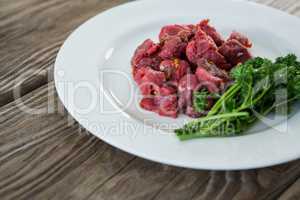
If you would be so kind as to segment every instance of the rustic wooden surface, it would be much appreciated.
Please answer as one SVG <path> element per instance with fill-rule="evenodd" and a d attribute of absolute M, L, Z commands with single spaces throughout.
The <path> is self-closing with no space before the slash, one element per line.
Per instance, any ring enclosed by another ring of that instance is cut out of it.
<path fill-rule="evenodd" d="M 118 200 L 132 199 L 167 200 L 210 200 L 214 199 L 223 200 L 248 200 L 265 199 L 296 200 L 300 199 L 300 161 L 270 168 L 247 171 L 223 172 L 190 170 L 167 166 L 140 159 L 111 147 L 86 132 L 67 115 L 56 95 L 52 79 L 53 64 L 58 50 L 70 32 L 84 21 L 100 12 L 129 0 L 0 0 L 0 199 L 40 199 L 85 199 Z M 258 2 L 280 9 L 300 17 L 300 0 L 258 0 Z M 40 113 L 32 114 L 21 111 L 23 104 L 31 108 L 39 109 Z M 19 98 L 14 98 L 12 90 L 19 86 L 23 95 Z"/>

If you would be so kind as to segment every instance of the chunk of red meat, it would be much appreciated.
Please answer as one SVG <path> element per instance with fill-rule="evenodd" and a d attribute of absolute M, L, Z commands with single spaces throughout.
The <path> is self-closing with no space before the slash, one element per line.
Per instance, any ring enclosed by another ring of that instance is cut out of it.
<path fill-rule="evenodd" d="M 159 52 L 159 56 L 163 59 L 171 59 L 181 57 L 184 55 L 187 46 L 187 42 L 183 42 L 179 37 L 173 37 L 173 38 L 166 40 L 163 45 L 160 54 Z"/>
<path fill-rule="evenodd" d="M 155 53 L 160 49 L 159 45 L 155 44 L 151 39 L 147 39 L 137 48 L 132 59 L 132 64 L 133 66 L 137 66 L 139 64 L 140 60 L 146 57 L 152 56 Z"/>
<path fill-rule="evenodd" d="M 224 80 L 225 81 L 231 80 L 230 79 L 230 78 L 227 72 L 217 67 L 213 62 L 209 62 L 209 61 L 205 59 L 200 59 L 202 60 L 198 60 L 197 65 L 199 67 L 203 68 L 212 75 L 220 78 Z"/>
<path fill-rule="evenodd" d="M 142 43 L 136 50 L 132 59 L 131 62 L 133 69 L 133 74 L 137 73 L 136 72 L 136 69 L 143 67 L 150 67 L 154 69 L 157 69 L 161 61 L 161 58 L 157 55 L 160 48 L 160 46 L 159 45 L 154 43 L 152 40 L 148 39 Z"/>
<path fill-rule="evenodd" d="M 209 25 L 209 21 L 210 20 L 206 19 L 200 22 L 198 26 L 208 35 L 213 39 L 217 46 L 221 46 L 224 42 L 224 40 L 223 40 L 221 35 L 217 32 L 215 28 Z"/>
<path fill-rule="evenodd" d="M 195 90 L 197 90 L 197 91 L 204 88 L 208 90 L 209 92 L 214 93 L 218 93 L 220 90 L 220 88 L 219 88 L 224 81 L 221 78 L 214 76 L 207 71 L 203 68 L 202 67 L 198 67 L 196 71 L 196 74 L 199 81 L 199 85 L 198 86 Z"/>
<path fill-rule="evenodd" d="M 161 72 L 162 70 L 165 74 L 167 79 L 169 80 L 178 81 L 185 75 L 190 71 L 190 67 L 189 63 L 183 60 L 178 59 L 175 59 L 171 60 L 166 60 L 162 61 L 159 68 Z"/>
<path fill-rule="evenodd" d="M 178 103 L 177 96 L 175 95 L 171 95 L 167 96 L 155 96 L 154 99 L 155 103 L 157 106 L 157 113 L 162 116 L 172 117 L 173 118 L 177 118 L 178 114 Z"/>
<path fill-rule="evenodd" d="M 202 114 L 196 111 L 193 106 L 193 91 L 188 89 L 187 89 L 180 93 L 178 101 L 178 107 L 180 111 L 184 113 L 193 118 L 198 118 L 203 115 Z"/>
<path fill-rule="evenodd" d="M 164 86 L 160 88 L 160 92 L 159 95 L 164 96 L 169 96 L 177 93 L 177 88 L 176 88 L 172 86 L 164 85 L 166 86 Z"/>
<path fill-rule="evenodd" d="M 196 42 L 197 41 L 193 40 L 189 42 L 186 49 L 186 55 L 189 61 L 194 64 L 197 62 L 197 56 L 198 58 L 197 49 Z"/>
<path fill-rule="evenodd" d="M 170 80 L 172 76 L 172 75 L 174 72 L 175 71 L 174 60 L 165 60 L 161 62 L 159 68 L 160 71 L 164 72 L 167 79 L 168 80 Z"/>
<path fill-rule="evenodd" d="M 227 63 L 225 57 L 218 52 L 218 48 L 210 36 L 209 36 L 200 29 L 198 29 L 194 39 L 188 44 L 186 51 L 187 58 L 194 64 L 197 64 L 198 61 L 204 58 L 205 59 L 216 64 L 219 67 L 223 69 L 227 69 L 231 67 L 231 65 Z"/>
<path fill-rule="evenodd" d="M 234 39 L 238 41 L 244 46 L 247 48 L 251 48 L 252 46 L 252 45 L 251 41 L 247 38 L 248 37 L 238 32 L 234 31 L 235 32 L 232 32 L 228 40 L 230 40 Z"/>
<path fill-rule="evenodd" d="M 153 111 L 156 112 L 157 110 L 157 105 L 155 103 L 154 98 L 146 97 L 142 99 L 140 103 L 140 106 L 144 109 L 149 111 Z"/>
<path fill-rule="evenodd" d="M 215 28 L 209 25 L 209 20 L 204 20 L 196 25 L 172 25 L 163 27 L 159 36 L 160 44 L 154 43 L 150 38 L 138 47 L 132 59 L 132 65 L 134 78 L 138 85 L 144 97 L 140 103 L 142 108 L 158 113 L 159 115 L 176 118 L 180 111 L 191 117 L 197 118 L 208 113 L 200 113 L 196 111 L 193 105 L 193 94 L 197 91 L 207 90 L 211 93 L 219 93 L 229 87 L 231 83 L 230 78 L 225 70 L 228 70 L 239 63 L 242 63 L 252 57 L 248 49 L 253 45 L 246 36 L 234 31 L 226 42 L 225 42 Z M 208 109 L 212 106 L 216 99 L 208 98 L 209 104 Z M 187 58 L 191 65 L 187 61 L 183 60 Z"/>
<path fill-rule="evenodd" d="M 165 74 L 162 72 L 154 70 L 150 68 L 143 67 L 143 68 L 138 69 L 137 72 L 134 77 L 136 82 L 138 84 L 142 94 L 145 95 L 153 95 L 159 92 L 160 87 L 163 85 L 166 80 Z"/>
<path fill-rule="evenodd" d="M 196 89 L 193 91 L 199 91 L 206 90 L 210 92 L 211 93 L 220 93 L 221 89 L 222 91 L 221 87 L 223 86 L 223 83 L 218 84 L 218 83 L 206 81 L 201 81 L 198 85 Z"/>
<path fill-rule="evenodd" d="M 232 67 L 233 66 L 229 64 L 223 55 L 221 55 L 218 51 L 210 50 L 204 53 L 202 58 L 203 58 L 215 64 L 220 68 L 226 70 L 230 70 Z"/>
<path fill-rule="evenodd" d="M 178 114 L 178 103 L 176 95 L 171 95 L 167 96 L 160 96 L 150 97 L 146 97 L 141 100 L 140 105 L 143 109 L 150 111 L 155 112 L 162 116 L 172 117 L 173 118 L 177 118 Z"/>
<path fill-rule="evenodd" d="M 163 42 L 170 39 L 174 37 L 179 37 L 182 41 L 186 41 L 186 42 L 193 36 L 193 32 L 194 26 L 192 25 L 167 25 L 169 26 L 164 26 L 161 30 L 160 35 L 159 33 L 159 38 L 160 42 Z"/>
<path fill-rule="evenodd" d="M 243 63 L 252 58 L 251 54 L 245 46 L 244 46 L 238 41 L 234 39 L 231 39 L 226 42 L 220 47 L 219 52 L 234 66 L 235 66 L 240 63 Z"/>
<path fill-rule="evenodd" d="M 181 112 L 185 113 L 186 109 L 188 106 L 192 106 L 192 101 L 193 91 L 188 89 L 187 89 L 183 91 L 179 94 L 178 105 L 178 106 Z"/>
<path fill-rule="evenodd" d="M 217 47 L 210 38 L 206 37 L 208 38 L 200 38 L 192 41 L 188 43 L 188 45 L 186 49 L 186 55 L 189 61 L 194 64 L 197 64 L 197 60 L 202 58 L 205 53 L 210 50 L 215 51 L 217 50 Z"/>
<path fill-rule="evenodd" d="M 174 72 L 172 76 L 172 80 L 176 81 L 180 81 L 180 79 L 191 71 L 190 66 L 188 62 L 184 60 L 175 59 L 174 61 L 175 65 L 175 69 L 176 69 Z"/>
<path fill-rule="evenodd" d="M 198 80 L 196 75 L 192 74 L 188 74 L 184 76 L 180 81 L 178 87 L 179 92 L 182 92 L 186 90 L 186 89 L 194 91 L 193 90 L 197 87 L 198 83 Z"/>
<path fill-rule="evenodd" d="M 195 38 L 198 54 L 200 54 L 200 56 L 204 53 L 209 50 L 217 50 L 218 47 L 216 45 L 213 39 L 203 31 L 201 30 L 203 29 L 197 29 L 197 31 L 195 37 Z"/>
<path fill-rule="evenodd" d="M 158 70 L 159 68 L 159 64 L 160 64 L 162 60 L 158 55 L 153 55 L 155 56 L 146 57 L 142 58 L 137 64 L 134 68 L 134 71 L 136 71 L 136 69 L 143 67 L 149 67 L 153 69 Z"/>
<path fill-rule="evenodd" d="M 218 84 L 224 81 L 221 78 L 214 76 L 208 72 L 208 71 L 201 67 L 198 67 L 196 71 L 196 75 L 199 81 L 202 82 L 212 82 L 216 84 Z"/>

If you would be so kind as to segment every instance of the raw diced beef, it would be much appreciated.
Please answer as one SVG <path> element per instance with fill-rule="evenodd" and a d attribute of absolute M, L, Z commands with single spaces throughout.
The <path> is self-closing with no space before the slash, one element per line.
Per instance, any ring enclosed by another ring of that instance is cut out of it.
<path fill-rule="evenodd" d="M 183 60 L 178 59 L 174 59 L 172 60 L 166 60 L 162 61 L 159 68 L 160 70 L 161 71 L 165 73 L 167 79 L 170 80 L 174 81 L 178 81 L 185 75 L 190 72 L 190 67 L 189 63 Z"/>
<path fill-rule="evenodd" d="M 157 105 L 156 105 L 153 97 L 146 97 L 142 99 L 140 103 L 140 106 L 144 109 L 150 111 L 154 111 L 155 113 L 157 109 Z"/>
<path fill-rule="evenodd" d="M 217 47 L 213 39 L 203 31 L 201 30 L 203 29 L 198 29 L 195 36 L 196 46 L 197 50 L 197 54 L 199 54 L 199 56 L 203 55 L 206 51 L 211 50 L 217 50 Z"/>
<path fill-rule="evenodd" d="M 158 70 L 159 68 L 159 66 L 161 62 L 161 58 L 158 56 L 152 56 L 148 57 L 145 57 L 140 60 L 138 64 L 134 67 L 133 68 L 133 72 L 135 73 L 137 69 L 144 67 L 149 67 L 153 69 Z"/>
<path fill-rule="evenodd" d="M 225 56 L 226 59 L 234 66 L 235 66 L 240 63 L 243 63 L 252 58 L 251 54 L 250 53 L 246 47 L 241 44 L 238 40 L 234 39 L 230 39 L 221 46 L 219 50 L 220 53 Z"/>
<path fill-rule="evenodd" d="M 199 27 L 208 35 L 213 39 L 217 46 L 221 46 L 224 42 L 224 40 L 223 40 L 221 35 L 217 32 L 215 28 L 209 25 L 209 20 L 207 19 L 200 21 Z"/>
<path fill-rule="evenodd" d="M 160 87 L 163 85 L 166 80 L 165 74 L 162 72 L 154 70 L 150 68 L 143 67 L 143 68 L 138 69 L 134 77 L 136 82 L 137 82 L 141 91 L 143 95 L 153 95 L 160 92 L 159 91 Z"/>
<path fill-rule="evenodd" d="M 203 68 L 202 67 L 198 67 L 196 73 L 197 77 L 199 81 L 199 84 L 197 88 L 196 87 L 196 91 L 198 91 L 202 89 L 207 89 L 209 92 L 214 93 L 219 93 L 221 89 L 219 88 L 221 87 L 223 82 L 225 81 L 220 78 L 215 76 L 214 76 L 207 71 Z"/>
<path fill-rule="evenodd" d="M 164 96 L 168 96 L 173 95 L 177 93 L 177 88 L 176 88 L 172 86 L 164 85 L 164 86 L 160 88 L 160 91 L 159 95 Z"/>
<path fill-rule="evenodd" d="M 244 46 L 247 48 L 251 48 L 252 46 L 252 44 L 250 40 L 244 35 L 238 32 L 234 31 L 235 32 L 232 32 L 228 40 L 230 40 L 234 39 L 238 41 Z"/>
<path fill-rule="evenodd" d="M 179 94 L 178 106 L 180 111 L 193 118 L 197 118 L 201 116 L 202 114 L 196 111 L 195 110 L 193 107 L 193 91 L 188 89 L 185 90 Z"/>
<path fill-rule="evenodd" d="M 154 99 L 155 103 L 157 106 L 157 113 L 162 116 L 166 116 L 174 118 L 177 118 L 178 114 L 178 100 L 176 95 L 170 95 L 168 96 L 155 96 Z"/>
<path fill-rule="evenodd" d="M 218 84 L 213 82 L 205 81 L 201 81 L 198 85 L 198 86 L 195 90 L 195 91 L 199 91 L 206 90 L 213 94 L 220 93 L 220 91 L 222 91 L 221 87 L 223 86 L 223 83 Z"/>
<path fill-rule="evenodd" d="M 182 92 L 186 90 L 192 90 L 192 91 L 196 88 L 198 84 L 198 80 L 196 75 L 192 74 L 188 74 L 186 75 L 181 79 L 179 83 L 178 90 L 180 92 Z"/>
<path fill-rule="evenodd" d="M 180 110 L 180 111 L 184 113 L 185 112 L 187 107 L 190 106 L 192 106 L 192 101 L 193 91 L 191 90 L 186 89 L 182 91 L 181 91 L 179 95 L 178 106 Z"/>
<path fill-rule="evenodd" d="M 170 39 L 174 37 L 178 37 L 182 39 L 180 40 L 187 42 L 193 36 L 193 32 L 194 26 L 192 25 L 169 25 L 162 28 L 160 33 L 159 35 L 159 39 L 162 43 L 165 41 Z"/>
<path fill-rule="evenodd" d="M 214 93 L 219 93 L 220 91 L 224 91 L 224 88 L 226 84 L 230 81 L 228 74 L 224 71 L 218 68 L 215 64 L 203 59 L 198 62 L 198 67 L 196 71 L 196 74 L 199 81 L 200 82 L 199 87 L 197 90 L 203 89 L 203 88 L 208 90 L 209 92 Z"/>
<path fill-rule="evenodd" d="M 160 46 L 159 45 L 154 43 L 152 40 L 148 39 L 142 43 L 137 49 L 135 52 L 131 62 L 133 68 L 133 72 L 135 75 L 135 73 L 138 68 L 145 67 L 150 67 L 154 69 L 157 69 L 161 61 L 161 58 L 157 55 L 160 48 Z"/>
<path fill-rule="evenodd" d="M 150 97 L 146 97 L 141 100 L 140 105 L 142 108 L 146 110 L 155 112 L 162 116 L 165 116 L 175 118 L 178 116 L 178 105 L 177 98 L 175 95 L 172 95 L 168 96 L 160 96 Z"/>
<path fill-rule="evenodd" d="M 220 68 L 223 69 L 228 70 L 232 68 L 232 65 L 229 64 L 223 55 L 221 55 L 218 51 L 210 50 L 206 52 L 205 52 L 202 57 L 203 58 L 215 64 Z"/>
<path fill-rule="evenodd" d="M 217 67 L 213 62 L 209 62 L 208 60 L 204 59 L 200 60 L 198 60 L 197 65 L 198 67 L 202 67 L 203 68 L 207 71 L 212 75 L 220 78 L 224 80 L 224 81 L 228 81 L 230 78 L 227 72 Z"/>
<path fill-rule="evenodd" d="M 197 49 L 196 42 L 197 41 L 193 40 L 189 42 L 186 49 L 186 55 L 189 61 L 194 64 L 197 62 Z"/>
<path fill-rule="evenodd" d="M 193 39 L 195 40 L 190 41 L 187 47 L 186 52 L 187 57 L 191 63 L 196 64 L 197 64 L 197 60 L 202 58 L 203 55 L 208 51 L 213 50 L 211 51 L 216 51 L 217 49 L 217 47 L 212 39 L 208 36 L 201 30 L 197 31 L 195 38 Z"/>
<path fill-rule="evenodd" d="M 200 29 L 198 29 L 196 34 L 194 40 L 189 43 L 186 50 L 186 54 L 189 61 L 195 64 L 200 60 L 204 58 L 205 59 L 216 64 L 219 68 L 226 69 L 231 68 L 231 65 L 227 63 L 225 57 L 218 52 L 218 48 L 213 39 Z"/>
<path fill-rule="evenodd" d="M 211 82 L 215 84 L 219 84 L 224 81 L 221 78 L 214 76 L 205 69 L 201 67 L 198 67 L 196 71 L 196 75 L 200 83 L 201 82 Z"/>
<path fill-rule="evenodd" d="M 141 101 L 140 106 L 146 110 L 154 112 L 164 116 L 176 118 L 180 112 L 194 118 L 198 118 L 207 113 L 204 112 L 200 113 L 196 111 L 193 100 L 194 92 L 206 90 L 212 94 L 221 94 L 232 84 L 228 72 L 231 68 L 250 59 L 251 55 L 248 50 L 252 45 L 249 39 L 245 36 L 237 32 L 232 32 L 228 40 L 224 41 L 222 37 L 213 26 L 209 25 L 209 20 L 202 20 L 199 24 L 193 25 L 169 25 L 162 28 L 159 37 L 159 45 L 148 38 L 139 46 L 135 52 L 131 62 L 134 79 L 138 85 L 141 92 L 144 97 Z M 213 95 L 207 99 L 209 103 L 207 109 L 211 108 L 215 101 Z"/>
<path fill-rule="evenodd" d="M 165 86 L 161 87 L 159 92 L 155 96 L 145 97 L 141 100 L 140 105 L 143 109 L 150 111 L 156 112 L 160 115 L 169 117 L 176 118 L 178 114 L 178 103 L 176 93 L 176 89 L 168 86 Z"/>
<path fill-rule="evenodd" d="M 159 52 L 159 56 L 163 59 L 168 59 L 179 58 L 183 56 L 185 52 L 187 46 L 187 42 L 183 42 L 179 37 L 173 37 L 165 41 L 163 45 L 160 54 Z"/>

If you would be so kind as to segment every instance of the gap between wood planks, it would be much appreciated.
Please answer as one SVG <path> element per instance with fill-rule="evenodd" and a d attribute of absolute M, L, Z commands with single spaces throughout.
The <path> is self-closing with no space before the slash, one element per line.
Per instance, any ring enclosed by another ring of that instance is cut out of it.
<path fill-rule="evenodd" d="M 29 0 L 18 2 L 17 6 L 14 6 L 15 1 L 9 1 L 0 8 L 3 14 L 0 14 L 0 44 L 6 47 L 0 54 L 0 63 L 2 66 L 0 69 L 0 107 L 14 100 L 13 90 L 16 86 L 16 80 L 21 81 L 21 97 L 53 80 L 53 72 L 54 62 L 59 49 L 68 35 L 78 26 L 89 18 L 100 12 L 122 3 L 129 2 L 129 0 L 104 0 L 100 2 L 96 0 L 88 0 L 83 2 L 78 0 L 70 1 L 55 0 L 47 2 L 40 0 Z M 285 1 L 279 0 L 252 0 L 254 1 L 272 6 L 286 11 L 299 16 L 300 8 L 300 4 L 298 0 L 289 0 Z M 13 15 L 15 11 L 19 14 Z M 23 7 L 23 11 L 19 9 Z M 76 14 L 80 11 L 80 15 Z M 8 13 L 5 14 L 6 9 Z"/>
<path fill-rule="evenodd" d="M 53 80 L 53 72 L 54 62 L 59 49 L 69 34 L 85 21 L 90 18 L 101 12 L 117 5 L 131 1 L 132 0 L 75 0 L 71 1 L 57 0 L 48 1 L 40 0 L 26 0 L 22 1 L 13 0 L 5 2 L 0 2 L 0 87 L 0 107 L 14 100 L 13 89 L 21 85 L 21 97 Z"/>
<path fill-rule="evenodd" d="M 19 61 L 16 69 L 19 74 L 23 70 L 34 66 L 36 70 L 42 72 L 38 75 L 32 76 L 28 78 L 23 86 L 23 91 L 22 96 L 33 92 L 37 89 L 43 87 L 54 78 L 48 78 L 48 75 L 52 75 L 53 65 L 56 54 L 65 37 L 66 33 L 64 33 L 62 38 L 59 39 L 51 45 L 47 46 L 47 48 L 43 48 L 40 46 L 38 51 L 32 51 L 28 57 L 25 56 L 21 62 Z M 175 199 L 175 197 L 170 198 L 170 194 L 174 192 L 174 188 L 180 190 L 180 184 L 178 185 L 177 181 L 190 176 L 190 170 L 182 174 L 180 174 L 169 181 L 163 183 L 159 188 L 154 189 L 156 195 L 151 198 L 158 199 Z M 289 180 L 277 180 L 278 184 L 273 185 L 273 187 L 265 191 L 266 193 L 264 196 L 265 199 L 271 199 L 278 196 L 295 181 L 297 177 L 299 177 L 298 165 L 295 164 L 295 167 L 291 169 L 294 173 L 287 174 Z M 121 177 L 116 177 L 112 176 L 112 179 L 108 179 L 104 184 L 104 189 L 94 191 L 92 198 L 96 198 L 100 196 L 105 196 L 107 192 L 105 189 L 109 190 L 111 185 L 116 184 L 120 181 L 128 181 L 128 174 L 131 174 L 133 170 L 142 173 L 143 169 L 139 168 L 135 162 L 143 163 L 148 161 L 142 161 L 138 159 L 138 161 L 134 161 L 133 167 L 121 171 Z M 214 195 L 208 190 L 213 187 L 215 183 L 215 177 L 220 178 L 203 171 L 203 173 L 206 173 L 193 181 L 198 183 L 200 179 L 209 180 L 208 182 L 210 186 L 201 186 L 199 190 L 196 190 L 194 199 L 204 199 Z M 282 7 L 286 8 L 287 7 L 294 13 L 298 13 L 299 7 L 290 5 L 297 1 L 289 1 L 289 3 L 282 3 L 282 1 L 272 1 L 268 1 L 268 3 L 274 6 Z M 224 184 L 228 186 L 218 186 L 214 191 L 220 194 L 224 191 L 229 190 L 230 184 L 239 184 L 239 178 L 234 178 L 234 182 L 230 182 L 230 177 L 236 177 L 229 175 L 229 179 L 225 178 Z M 6 97 L 0 100 L 0 106 L 2 101 L 2 106 L 14 100 L 10 95 L 8 90 L 6 90 Z M 135 195 L 141 195 L 137 190 Z M 139 177 L 135 177 L 136 181 L 140 180 Z M 80 18 L 75 24 L 82 21 Z M 171 171 L 167 173 L 173 173 L 172 169 Z M 7 73 L 8 77 L 11 73 Z M 271 193 L 275 191 L 275 195 Z M 23 69 L 21 71 L 17 68 Z M 8 85 L 12 83 L 9 81 Z M 203 193 L 206 195 L 199 195 Z M 184 179 L 187 183 L 188 180 Z M 153 166 L 159 166 L 158 164 Z M 118 192 L 116 195 L 120 195 Z M 36 66 L 41 66 L 37 68 Z M 287 177 L 282 177 L 283 179 Z"/>

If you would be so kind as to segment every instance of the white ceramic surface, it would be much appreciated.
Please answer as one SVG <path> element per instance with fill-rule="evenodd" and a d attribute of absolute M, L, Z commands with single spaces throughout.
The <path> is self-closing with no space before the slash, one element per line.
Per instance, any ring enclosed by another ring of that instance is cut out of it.
<path fill-rule="evenodd" d="M 282 163 L 296 159 L 300 157 L 300 133 L 297 132 L 300 113 L 296 113 L 284 124 L 275 125 L 271 128 L 262 127 L 258 125 L 249 132 L 253 133 L 241 137 L 200 139 L 186 142 L 180 142 L 172 131 L 174 127 L 180 126 L 190 119 L 182 116 L 178 119 L 171 119 L 141 110 L 138 105 L 139 96 L 137 88 L 131 77 L 130 60 L 137 45 L 147 38 L 157 40 L 158 34 L 161 27 L 167 24 L 182 23 L 196 23 L 202 19 L 207 18 L 211 19 L 211 23 L 224 35 L 228 35 L 231 31 L 236 30 L 249 36 L 254 44 L 252 51 L 254 55 L 273 59 L 291 52 L 299 55 L 300 34 L 300 20 L 283 12 L 257 4 L 243 1 L 221 0 L 187 0 L 183 1 L 165 0 L 142 0 L 119 6 L 102 13 L 86 22 L 70 35 L 59 52 L 55 65 L 55 83 L 59 97 L 69 112 L 79 123 L 93 134 L 108 143 L 129 153 L 151 160 L 167 164 L 184 167 L 198 169 L 232 170 L 264 167 Z"/>

